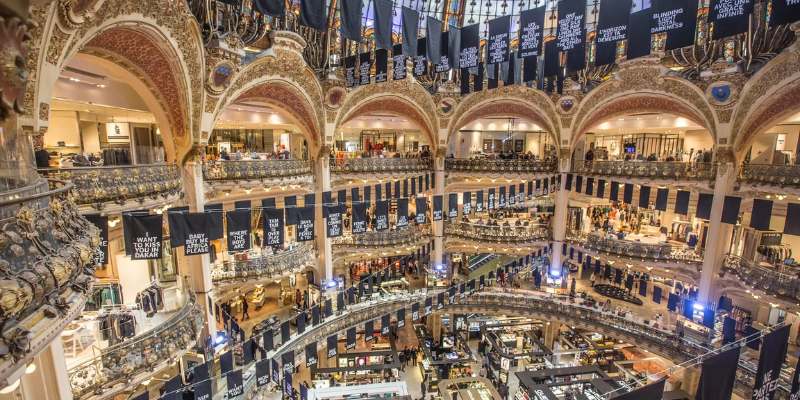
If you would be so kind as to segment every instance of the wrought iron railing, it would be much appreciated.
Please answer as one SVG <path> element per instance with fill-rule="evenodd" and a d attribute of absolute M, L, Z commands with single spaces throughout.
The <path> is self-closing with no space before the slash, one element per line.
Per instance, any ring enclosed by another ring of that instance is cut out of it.
<path fill-rule="evenodd" d="M 130 387 L 177 360 L 181 355 L 195 345 L 203 323 L 203 315 L 193 296 L 187 294 L 189 301 L 178 311 L 162 324 L 155 328 L 126 341 L 102 350 L 100 355 L 69 369 L 68 374 L 74 399 L 83 399 L 95 396 L 111 397 L 114 391 Z"/>
<path fill-rule="evenodd" d="M 432 159 L 428 158 L 390 158 L 371 157 L 367 158 L 352 158 L 336 159 L 332 158 L 330 161 L 331 172 L 336 173 L 382 173 L 405 172 L 428 171 L 432 169 Z"/>
<path fill-rule="evenodd" d="M 763 291 L 768 294 L 779 298 L 791 300 L 793 302 L 800 301 L 800 277 L 794 274 L 788 274 L 772 268 L 761 266 L 756 263 L 749 261 L 733 255 L 728 255 L 725 260 L 724 265 L 725 270 L 729 271 L 739 277 L 745 284 Z"/>
<path fill-rule="evenodd" d="M 284 273 L 314 262 L 315 256 L 313 246 L 307 242 L 294 247 L 290 250 L 283 251 L 272 255 L 264 255 L 259 257 L 246 260 L 232 260 L 224 262 L 211 272 L 212 280 L 215 284 L 226 283 L 261 278 L 268 278 L 280 275 Z"/>
<path fill-rule="evenodd" d="M 491 226 L 480 224 L 461 222 L 452 222 L 445 225 L 445 234 L 464 239 L 479 241 L 485 241 L 497 243 L 528 243 L 550 239 L 550 231 L 548 226 L 542 225 L 516 226 Z"/>
<path fill-rule="evenodd" d="M 638 161 L 583 161 L 574 166 L 573 172 L 582 174 L 593 175 L 672 180 L 714 180 L 716 176 L 716 164 L 712 163 L 684 162 Z"/>
<path fill-rule="evenodd" d="M 369 231 L 362 234 L 357 234 L 347 233 L 346 235 L 333 239 L 333 245 L 370 247 L 391 246 L 414 244 L 428 237 L 430 233 L 429 226 L 409 226 L 401 228 L 383 231 Z"/>
<path fill-rule="evenodd" d="M 609 237 L 601 233 L 593 232 L 589 234 L 570 232 L 567 238 L 571 241 L 577 243 L 586 249 L 615 255 L 623 257 L 639 258 L 644 260 L 698 263 L 702 262 L 702 255 L 685 246 L 677 246 L 666 243 L 645 243 L 637 241 L 613 238 Z"/>
<path fill-rule="evenodd" d="M 800 188 L 800 165 L 783 165 L 761 164 L 743 164 L 740 170 L 739 181 L 752 184 L 767 185 L 776 185 L 782 187 L 789 187 Z"/>
<path fill-rule="evenodd" d="M 553 172 L 557 171 L 557 161 L 551 160 L 513 160 L 491 159 L 461 159 L 449 158 L 445 160 L 445 170 L 453 172 L 483 172 L 506 173 L 516 173 Z"/>
<path fill-rule="evenodd" d="M 106 203 L 124 204 L 130 200 L 135 200 L 143 204 L 148 198 L 154 200 L 161 198 L 165 199 L 182 193 L 180 174 L 178 168 L 175 164 L 151 164 L 149 165 L 115 166 L 83 167 L 48 169 L 43 169 L 39 171 L 47 177 L 71 182 L 74 186 L 76 204 L 83 205 L 91 205 L 99 210 Z"/>
<path fill-rule="evenodd" d="M 261 180 L 307 176 L 312 175 L 312 169 L 310 161 L 304 160 L 239 160 L 235 161 L 223 160 L 218 161 L 206 161 L 203 165 L 203 172 L 204 180 L 213 181 Z"/>

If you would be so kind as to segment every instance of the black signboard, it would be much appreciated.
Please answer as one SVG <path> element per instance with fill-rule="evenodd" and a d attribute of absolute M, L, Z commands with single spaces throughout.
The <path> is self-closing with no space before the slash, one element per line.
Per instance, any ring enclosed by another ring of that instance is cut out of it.
<path fill-rule="evenodd" d="M 474 68 L 478 66 L 479 58 L 479 49 L 480 41 L 479 32 L 480 24 L 473 24 L 462 28 L 460 34 L 460 45 L 459 64 L 460 68 Z"/>
<path fill-rule="evenodd" d="M 367 219 L 366 204 L 362 202 L 358 203 L 353 203 L 352 206 L 352 224 L 351 222 L 352 233 L 357 234 L 361 234 L 366 232 L 367 228 Z"/>
<path fill-rule="evenodd" d="M 370 73 L 372 65 L 371 55 L 368 51 L 359 55 L 359 68 L 358 66 L 359 74 L 359 85 L 367 85 L 371 83 L 371 77 Z"/>
<path fill-rule="evenodd" d="M 458 202 L 457 198 L 458 194 L 456 193 L 450 193 L 448 197 L 448 218 L 451 219 L 457 218 L 458 214 Z"/>
<path fill-rule="evenodd" d="M 502 16 L 489 21 L 489 33 L 487 49 L 487 64 L 494 64 L 507 62 L 509 58 L 510 38 L 509 39 L 510 22 L 511 24 L 510 16 Z"/>
<path fill-rule="evenodd" d="M 377 231 L 387 230 L 389 227 L 389 217 L 388 219 L 389 204 L 388 200 L 376 200 L 374 219 L 375 217 L 375 224 L 374 229 Z"/>
<path fill-rule="evenodd" d="M 537 56 L 541 54 L 545 13 L 545 5 L 536 8 L 525 10 L 520 13 L 519 41 L 518 52 L 518 57 L 523 58 Z"/>
<path fill-rule="evenodd" d="M 330 358 L 335 357 L 338 353 L 338 334 L 334 334 L 327 337 L 327 357 Z"/>
<path fill-rule="evenodd" d="M 619 41 L 627 39 L 628 21 L 632 5 L 631 0 L 606 0 L 600 3 L 596 41 L 596 48 L 595 65 L 600 66 L 614 63 L 617 51 L 617 45 Z"/>
<path fill-rule="evenodd" d="M 394 45 L 392 54 L 393 68 L 392 73 L 393 71 L 392 80 L 400 80 L 405 79 L 407 75 L 406 60 L 407 57 L 403 54 L 402 49 L 403 44 Z M 390 182 L 387 182 L 387 197 L 389 194 Z"/>
<path fill-rule="evenodd" d="M 433 221 L 439 221 L 443 219 L 443 197 L 440 195 L 434 195 L 433 198 L 433 208 L 432 217 Z"/>
<path fill-rule="evenodd" d="M 416 197 L 416 224 L 422 224 L 426 223 L 427 201 L 427 197 Z"/>
<path fill-rule="evenodd" d="M 345 79 L 346 87 L 351 88 L 356 86 L 356 56 L 352 55 L 344 58 L 345 72 Z"/>
<path fill-rule="evenodd" d="M 713 24 L 713 39 L 718 39 L 746 32 L 749 24 L 749 17 L 753 10 L 753 5 L 755 0 L 711 0 L 708 21 Z"/>
<path fill-rule="evenodd" d="M 226 212 L 227 232 L 227 237 L 228 251 L 231 252 L 248 250 L 251 247 L 250 242 L 251 210 L 247 209 L 237 209 Z"/>
<path fill-rule="evenodd" d="M 307 206 L 299 207 L 297 209 L 298 222 L 296 228 L 296 241 L 301 242 L 314 240 L 314 214 L 315 208 L 312 204 Z"/>
<path fill-rule="evenodd" d="M 375 82 L 377 83 L 386 82 L 388 79 L 388 50 L 384 49 L 377 49 L 375 52 L 375 63 L 376 67 Z"/>
<path fill-rule="evenodd" d="M 141 260 L 160 259 L 162 255 L 163 236 L 162 215 L 141 215 L 131 214 L 126 216 L 123 227 L 128 233 L 127 235 L 130 239 L 131 248 L 129 252 L 132 260 Z"/>
<path fill-rule="evenodd" d="M 791 326 L 788 324 L 774 330 L 763 337 L 763 346 L 761 347 L 755 384 L 753 390 L 753 399 L 762 400 L 772 400 L 779 385 L 779 380 L 782 364 L 786 357 L 789 335 Z"/>

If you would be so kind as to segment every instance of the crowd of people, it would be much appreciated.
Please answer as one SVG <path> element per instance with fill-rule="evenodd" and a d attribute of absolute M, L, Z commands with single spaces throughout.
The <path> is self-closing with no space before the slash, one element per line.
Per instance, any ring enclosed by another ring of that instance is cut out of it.
<path fill-rule="evenodd" d="M 712 163 L 713 159 L 713 152 L 709 149 L 698 149 L 696 152 L 693 148 L 686 152 L 682 150 L 675 152 L 666 152 L 661 154 L 651 153 L 648 156 L 643 153 L 625 153 L 623 160 L 628 161 L 668 162 Z M 598 157 L 595 153 L 594 149 L 590 148 L 585 154 L 584 159 L 587 163 L 596 160 L 601 160 L 608 161 L 607 155 L 603 157 Z"/>

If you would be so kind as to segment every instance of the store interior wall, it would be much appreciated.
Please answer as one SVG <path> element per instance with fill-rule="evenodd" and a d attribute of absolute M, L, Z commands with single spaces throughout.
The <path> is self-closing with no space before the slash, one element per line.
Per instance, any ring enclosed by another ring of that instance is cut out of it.
<path fill-rule="evenodd" d="M 474 154 L 483 152 L 483 141 L 488 139 L 497 140 L 503 140 L 507 138 L 514 141 L 523 139 L 524 143 L 523 152 L 530 152 L 537 156 L 544 156 L 544 145 L 550 141 L 546 137 L 546 133 L 542 132 L 525 132 L 517 131 L 512 134 L 510 139 L 507 131 L 475 131 L 463 130 L 456 133 L 455 138 L 449 142 L 448 149 L 448 154 L 453 154 L 455 158 L 469 158 Z"/>

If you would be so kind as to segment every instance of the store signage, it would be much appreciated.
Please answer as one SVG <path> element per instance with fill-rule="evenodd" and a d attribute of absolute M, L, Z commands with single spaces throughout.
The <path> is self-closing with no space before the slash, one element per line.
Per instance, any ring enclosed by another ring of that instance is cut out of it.
<path fill-rule="evenodd" d="M 226 376 L 227 382 L 227 398 L 234 398 L 243 394 L 244 392 L 242 373 L 242 369 L 238 369 L 228 373 Z"/>
<path fill-rule="evenodd" d="M 509 33 L 511 21 L 509 16 L 502 16 L 489 21 L 489 32 L 487 52 L 487 64 L 494 64 L 507 62 L 509 58 Z"/>
<path fill-rule="evenodd" d="M 545 6 L 541 6 L 536 8 L 522 11 L 520 14 L 520 21 L 518 57 L 523 58 L 535 56 L 540 56 L 542 45 L 543 30 L 545 14 Z"/>
<path fill-rule="evenodd" d="M 270 359 L 263 358 L 256 363 L 256 379 L 257 387 L 261 387 L 265 386 L 269 384 L 269 365 Z"/>
<path fill-rule="evenodd" d="M 396 227 L 403 227 L 408 226 L 408 198 L 401 198 L 397 200 L 397 207 L 396 211 L 397 215 L 397 220 Z"/>
<path fill-rule="evenodd" d="M 746 32 L 749 25 L 749 17 L 753 10 L 754 0 L 711 0 L 710 9 L 708 16 L 708 21 L 714 24 L 713 29 L 713 39 L 717 39 Z"/>
<path fill-rule="evenodd" d="M 111 122 L 111 123 L 105 123 L 107 141 L 110 143 L 130 143 L 130 125 L 127 123 L 119 123 Z"/>
<path fill-rule="evenodd" d="M 189 213 L 184 215 L 187 230 L 183 239 L 184 245 L 184 254 L 187 256 L 192 255 L 205 254 L 209 253 L 209 232 L 208 222 L 209 218 L 207 213 Z"/>
<path fill-rule="evenodd" d="M 389 226 L 388 212 L 389 208 L 388 200 L 377 200 L 375 208 L 375 224 L 374 229 L 377 231 L 388 230 Z"/>
<path fill-rule="evenodd" d="M 779 385 L 779 380 L 781 368 L 787 352 L 787 345 L 791 325 L 786 325 L 776 329 L 763 337 L 763 346 L 761 347 L 755 384 L 753 390 L 752 400 L 772 400 Z"/>
<path fill-rule="evenodd" d="M 100 232 L 100 242 L 98 248 L 93 255 L 94 257 L 94 262 L 100 265 L 104 265 L 108 263 L 108 216 L 101 216 L 97 214 L 92 214 L 85 217 L 98 228 Z"/>
<path fill-rule="evenodd" d="M 416 200 L 416 224 L 422 224 L 426 223 L 427 201 L 426 197 L 418 197 L 414 200 Z"/>
<path fill-rule="evenodd" d="M 338 337 L 337 333 L 327 337 L 327 357 L 330 358 L 335 357 L 338 353 Z"/>
<path fill-rule="evenodd" d="M 242 251 L 250 249 L 250 236 L 251 210 L 247 209 L 237 209 L 226 212 L 227 232 L 227 236 L 228 252 Z"/>
<path fill-rule="evenodd" d="M 310 368 L 312 366 L 317 366 L 318 364 L 317 355 L 317 351 L 316 342 L 312 342 L 307 344 L 305 348 L 306 368 Z"/>
<path fill-rule="evenodd" d="M 129 214 L 123 216 L 123 223 L 124 229 L 128 231 L 131 246 L 130 255 L 132 260 L 141 260 L 160 259 L 162 255 L 163 236 L 162 215 L 139 215 Z"/>
<path fill-rule="evenodd" d="M 443 197 L 440 195 L 435 195 L 433 198 L 433 208 L 432 217 L 433 221 L 439 221 L 443 219 Z"/>
<path fill-rule="evenodd" d="M 298 222 L 296 228 L 296 240 L 299 242 L 314 240 L 314 213 L 315 209 L 314 205 L 309 205 L 297 208 Z"/>

